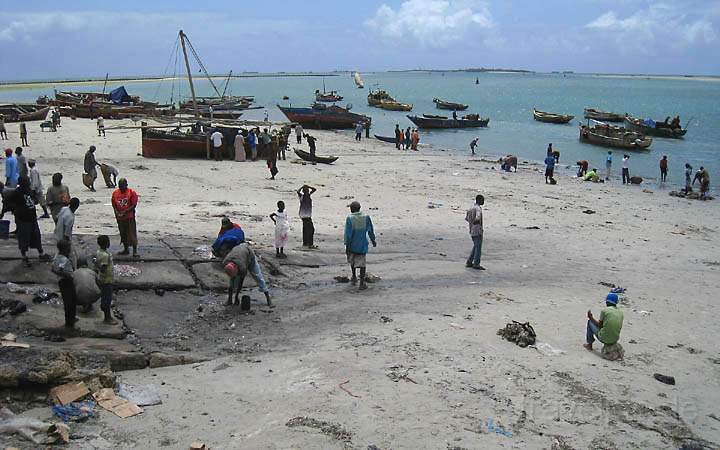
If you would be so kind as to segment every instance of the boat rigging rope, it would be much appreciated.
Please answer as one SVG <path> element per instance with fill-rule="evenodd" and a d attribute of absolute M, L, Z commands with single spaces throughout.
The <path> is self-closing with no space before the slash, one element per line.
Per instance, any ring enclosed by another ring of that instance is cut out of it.
<path fill-rule="evenodd" d="M 168 73 L 169 68 L 174 56 L 177 63 L 179 41 L 179 37 L 177 37 L 173 45 L 173 49 L 170 54 L 170 56 L 163 72 L 162 73 L 162 78 L 165 78 Z M 159 81 L 153 97 L 152 96 L 153 101 L 158 101 L 159 93 L 160 89 L 163 84 L 163 79 L 159 80 Z M 171 90 L 171 104 L 172 102 L 172 95 L 173 95 Z"/>
<path fill-rule="evenodd" d="M 209 74 L 192 44 L 186 36 L 186 41 L 191 51 L 202 71 L 205 73 L 206 77 L 217 94 L 218 96 L 222 96 L 221 95 L 218 89 Z"/>

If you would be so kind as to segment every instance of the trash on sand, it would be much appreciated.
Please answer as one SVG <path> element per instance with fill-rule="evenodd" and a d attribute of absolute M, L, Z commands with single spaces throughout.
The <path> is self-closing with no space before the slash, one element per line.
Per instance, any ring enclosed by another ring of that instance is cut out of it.
<path fill-rule="evenodd" d="M 533 347 L 537 350 L 544 355 L 549 356 L 557 356 L 565 353 L 565 351 L 563 350 L 552 347 L 549 343 L 541 342 L 537 342 Z"/>
<path fill-rule="evenodd" d="M 618 294 L 625 293 L 626 291 L 626 289 L 618 286 L 619 287 L 615 287 L 610 290 L 610 293 L 614 293 Z"/>
<path fill-rule="evenodd" d="M 121 382 L 118 387 L 118 395 L 124 399 L 134 403 L 139 406 L 149 406 L 162 404 L 161 398 L 153 386 L 149 385 L 137 386 L 132 386 Z"/>
<path fill-rule="evenodd" d="M 465 327 L 457 323 L 453 322 L 449 323 L 450 326 L 457 329 L 465 329 Z"/>
<path fill-rule="evenodd" d="M 655 379 L 665 384 L 671 385 L 675 385 L 675 379 L 673 376 L 663 375 L 664 374 L 655 373 L 653 376 Z"/>
<path fill-rule="evenodd" d="M 46 303 L 58 305 L 61 304 L 60 296 L 56 293 L 49 290 L 45 288 L 38 288 L 35 293 L 32 302 L 37 304 L 42 303 Z"/>
<path fill-rule="evenodd" d="M 346 381 L 339 383 L 338 387 L 352 397 L 357 398 L 361 398 L 361 396 L 356 395 L 351 392 L 346 388 L 343 386 L 351 381 L 350 380 L 346 380 Z"/>
<path fill-rule="evenodd" d="M 645 316 L 647 316 L 651 314 L 651 312 L 645 310 L 641 310 L 640 312 L 639 310 L 639 314 Z"/>
<path fill-rule="evenodd" d="M 27 311 L 27 307 L 23 301 L 17 300 L 12 300 L 0 299 L 0 317 L 3 317 L 8 314 L 15 316 Z"/>
<path fill-rule="evenodd" d="M 349 443 L 352 438 L 352 433 L 339 424 L 304 416 L 300 416 L 289 419 L 285 425 L 290 428 L 298 427 L 302 426 L 315 429 L 326 435 L 334 438 L 340 441 Z"/>
<path fill-rule="evenodd" d="M 49 393 L 50 397 L 55 404 L 66 405 L 84 397 L 90 393 L 90 392 L 84 382 L 78 383 L 69 383 L 52 388 Z"/>
<path fill-rule="evenodd" d="M 81 422 L 95 416 L 95 412 L 96 402 L 75 402 L 65 405 L 53 405 L 52 410 L 53 414 L 57 416 L 65 422 Z"/>
<path fill-rule="evenodd" d="M 588 214 L 595 214 L 596 212 L 596 211 L 589 209 L 585 209 L 587 210 L 582 211 L 583 213 Z"/>
<path fill-rule="evenodd" d="M 350 281 L 349 277 L 345 276 L 335 276 L 334 279 L 336 281 L 339 283 L 349 283 Z"/>
<path fill-rule="evenodd" d="M 197 441 L 195 441 L 190 444 L 190 450 L 209 450 L 209 446 L 208 448 L 204 443 Z"/>
<path fill-rule="evenodd" d="M 9 333 L 0 339 L 0 347 L 24 348 L 30 348 L 30 344 L 17 342 L 15 336 Z M 13 339 L 6 339 L 9 335 Z"/>
<path fill-rule="evenodd" d="M 438 203 L 430 201 L 429 203 L 428 201 L 428 208 L 431 209 L 441 208 L 443 205 L 443 203 Z"/>
<path fill-rule="evenodd" d="M 116 264 L 118 265 L 114 265 L 113 270 L 114 276 L 119 277 L 136 277 L 141 274 L 141 270 L 136 267 L 128 265 Z"/>
<path fill-rule="evenodd" d="M 52 444 L 65 444 L 69 443 L 70 439 L 70 435 L 68 426 L 63 423 L 57 423 L 51 425 L 47 431 L 48 435 L 48 439 L 47 443 Z"/>
<path fill-rule="evenodd" d="M 386 376 L 395 382 L 399 382 L 401 380 L 414 383 L 412 384 L 419 384 L 415 381 L 409 377 L 410 368 L 406 368 L 401 365 L 398 365 L 389 367 L 386 371 Z"/>
<path fill-rule="evenodd" d="M 366 274 L 365 281 L 368 283 L 375 283 L 381 280 L 381 277 L 378 276 L 373 274 Z"/>
<path fill-rule="evenodd" d="M 509 341 L 515 343 L 521 347 L 526 347 L 535 344 L 536 340 L 536 334 L 529 322 L 522 323 L 515 321 L 510 322 L 505 327 L 498 330 L 497 334 Z"/>
<path fill-rule="evenodd" d="M 192 254 L 202 259 L 212 259 L 213 257 L 212 250 L 210 246 L 206 245 L 202 245 L 202 246 L 197 247 L 193 250 Z"/>
<path fill-rule="evenodd" d="M 504 430 L 504 428 L 500 425 L 495 425 L 493 419 L 488 418 L 486 422 L 487 428 L 489 432 L 493 432 L 497 434 L 503 435 L 507 437 L 512 437 L 512 433 L 508 431 Z"/>
<path fill-rule="evenodd" d="M 93 394 L 93 396 L 101 407 L 113 413 L 121 418 L 128 418 L 143 413 L 143 409 L 133 403 L 119 397 L 115 393 L 111 388 L 104 388 Z"/>
<path fill-rule="evenodd" d="M 35 435 L 39 432 L 47 433 L 52 424 L 40 421 L 36 419 L 16 416 L 10 409 L 3 407 L 0 410 L 0 433 L 5 434 L 17 434 L 28 440 L 38 444 L 42 442 Z"/>
<path fill-rule="evenodd" d="M 389 323 L 393 321 L 393 319 L 383 315 L 381 316 L 380 317 L 380 321 L 383 323 Z"/>

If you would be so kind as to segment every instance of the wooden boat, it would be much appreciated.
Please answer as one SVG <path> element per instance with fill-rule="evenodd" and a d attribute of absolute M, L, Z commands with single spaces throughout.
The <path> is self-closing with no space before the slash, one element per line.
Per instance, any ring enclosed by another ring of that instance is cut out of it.
<path fill-rule="evenodd" d="M 322 94 L 319 90 L 315 90 L 315 95 L 316 101 L 321 102 L 335 102 L 343 100 L 343 97 L 336 92 L 338 91 L 322 92 Z"/>
<path fill-rule="evenodd" d="M 4 116 L 4 120 L 6 123 L 17 122 L 26 122 L 38 120 L 45 120 L 50 110 L 50 106 L 44 106 L 33 104 L 0 104 L 0 115 Z"/>
<path fill-rule="evenodd" d="M 587 119 L 591 119 L 599 121 L 608 122 L 623 122 L 625 116 L 621 114 L 603 111 L 592 108 L 584 108 L 584 117 Z"/>
<path fill-rule="evenodd" d="M 574 117 L 573 115 L 566 115 L 544 112 L 539 110 L 533 109 L 533 116 L 534 120 L 546 123 L 563 124 L 570 122 Z"/>
<path fill-rule="evenodd" d="M 369 106 L 373 106 L 378 107 L 382 101 L 397 101 L 393 97 L 389 95 L 386 91 L 383 90 L 373 91 L 371 89 L 367 97 L 368 103 Z"/>
<path fill-rule="evenodd" d="M 428 114 L 423 114 L 423 117 L 433 119 L 446 119 L 449 117 L 445 116 Z"/>
<path fill-rule="evenodd" d="M 407 104 L 395 101 L 384 100 L 380 102 L 378 106 L 382 109 L 394 111 L 411 111 L 414 105 L 410 104 Z"/>
<path fill-rule="evenodd" d="M 142 156 L 148 158 L 206 158 L 208 145 L 206 132 L 196 129 L 185 132 L 178 129 L 172 130 L 145 128 L 142 131 Z"/>
<path fill-rule="evenodd" d="M 360 122 L 370 122 L 371 118 L 367 116 L 350 112 L 348 109 L 334 105 L 328 106 L 319 104 L 315 104 L 309 108 L 298 108 L 277 106 L 291 122 L 300 123 L 304 128 L 317 129 L 339 129 L 354 128 Z"/>
<path fill-rule="evenodd" d="M 396 141 L 396 139 L 393 135 L 393 137 L 388 137 L 384 136 L 374 135 L 375 138 L 383 142 L 389 143 L 393 143 L 393 145 Z"/>
<path fill-rule="evenodd" d="M 682 139 L 687 132 L 687 129 L 677 128 L 672 128 L 664 122 L 657 122 L 649 119 L 645 121 L 627 115 L 624 119 L 625 127 L 629 129 L 645 135 L 667 138 Z"/>
<path fill-rule="evenodd" d="M 364 88 L 364 82 L 361 77 L 359 73 L 357 71 L 353 73 L 353 79 L 357 87 L 361 89 Z"/>
<path fill-rule="evenodd" d="M 487 127 L 489 122 L 489 118 L 483 119 L 476 114 L 457 119 L 442 119 L 421 117 L 408 115 L 408 119 L 414 123 L 419 128 L 445 129 L 460 128 L 468 128 Z"/>
<path fill-rule="evenodd" d="M 457 103 L 445 101 L 438 98 L 434 98 L 433 101 L 438 109 L 454 110 L 461 111 L 468 109 L 468 105 Z"/>
<path fill-rule="evenodd" d="M 635 132 L 629 131 L 624 128 L 601 124 L 591 127 L 584 125 L 580 125 L 580 141 L 586 143 L 601 146 L 615 148 L 621 148 L 627 150 L 648 150 L 652 143 L 652 139 Z"/>
<path fill-rule="evenodd" d="M 330 164 L 334 162 L 339 158 L 336 156 L 314 156 L 309 153 L 299 149 L 293 149 L 297 156 L 306 161 L 315 163 Z"/>
<path fill-rule="evenodd" d="M 235 120 L 240 118 L 244 113 L 239 111 L 222 110 L 217 111 L 213 111 L 212 116 L 213 119 L 228 119 Z M 195 114 L 195 111 L 192 109 L 181 109 L 178 114 L 191 115 Z M 205 118 L 210 118 L 211 116 L 209 110 L 199 110 L 199 116 Z"/>

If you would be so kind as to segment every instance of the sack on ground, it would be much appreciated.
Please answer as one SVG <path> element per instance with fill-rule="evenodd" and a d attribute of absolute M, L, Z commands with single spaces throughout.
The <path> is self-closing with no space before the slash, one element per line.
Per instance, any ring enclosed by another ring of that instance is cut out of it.
<path fill-rule="evenodd" d="M 536 341 L 536 334 L 529 322 L 523 323 L 514 321 L 505 325 L 507 326 L 498 330 L 497 334 L 509 341 L 513 342 L 522 347 L 526 347 L 529 345 L 534 345 Z"/>

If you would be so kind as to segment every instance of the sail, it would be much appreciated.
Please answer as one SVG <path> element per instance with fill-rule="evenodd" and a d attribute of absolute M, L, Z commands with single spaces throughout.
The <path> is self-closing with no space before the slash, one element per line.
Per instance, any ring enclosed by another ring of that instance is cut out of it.
<path fill-rule="evenodd" d="M 360 72 L 355 71 L 353 75 L 354 80 L 358 88 L 364 88 L 364 83 L 359 73 Z"/>

